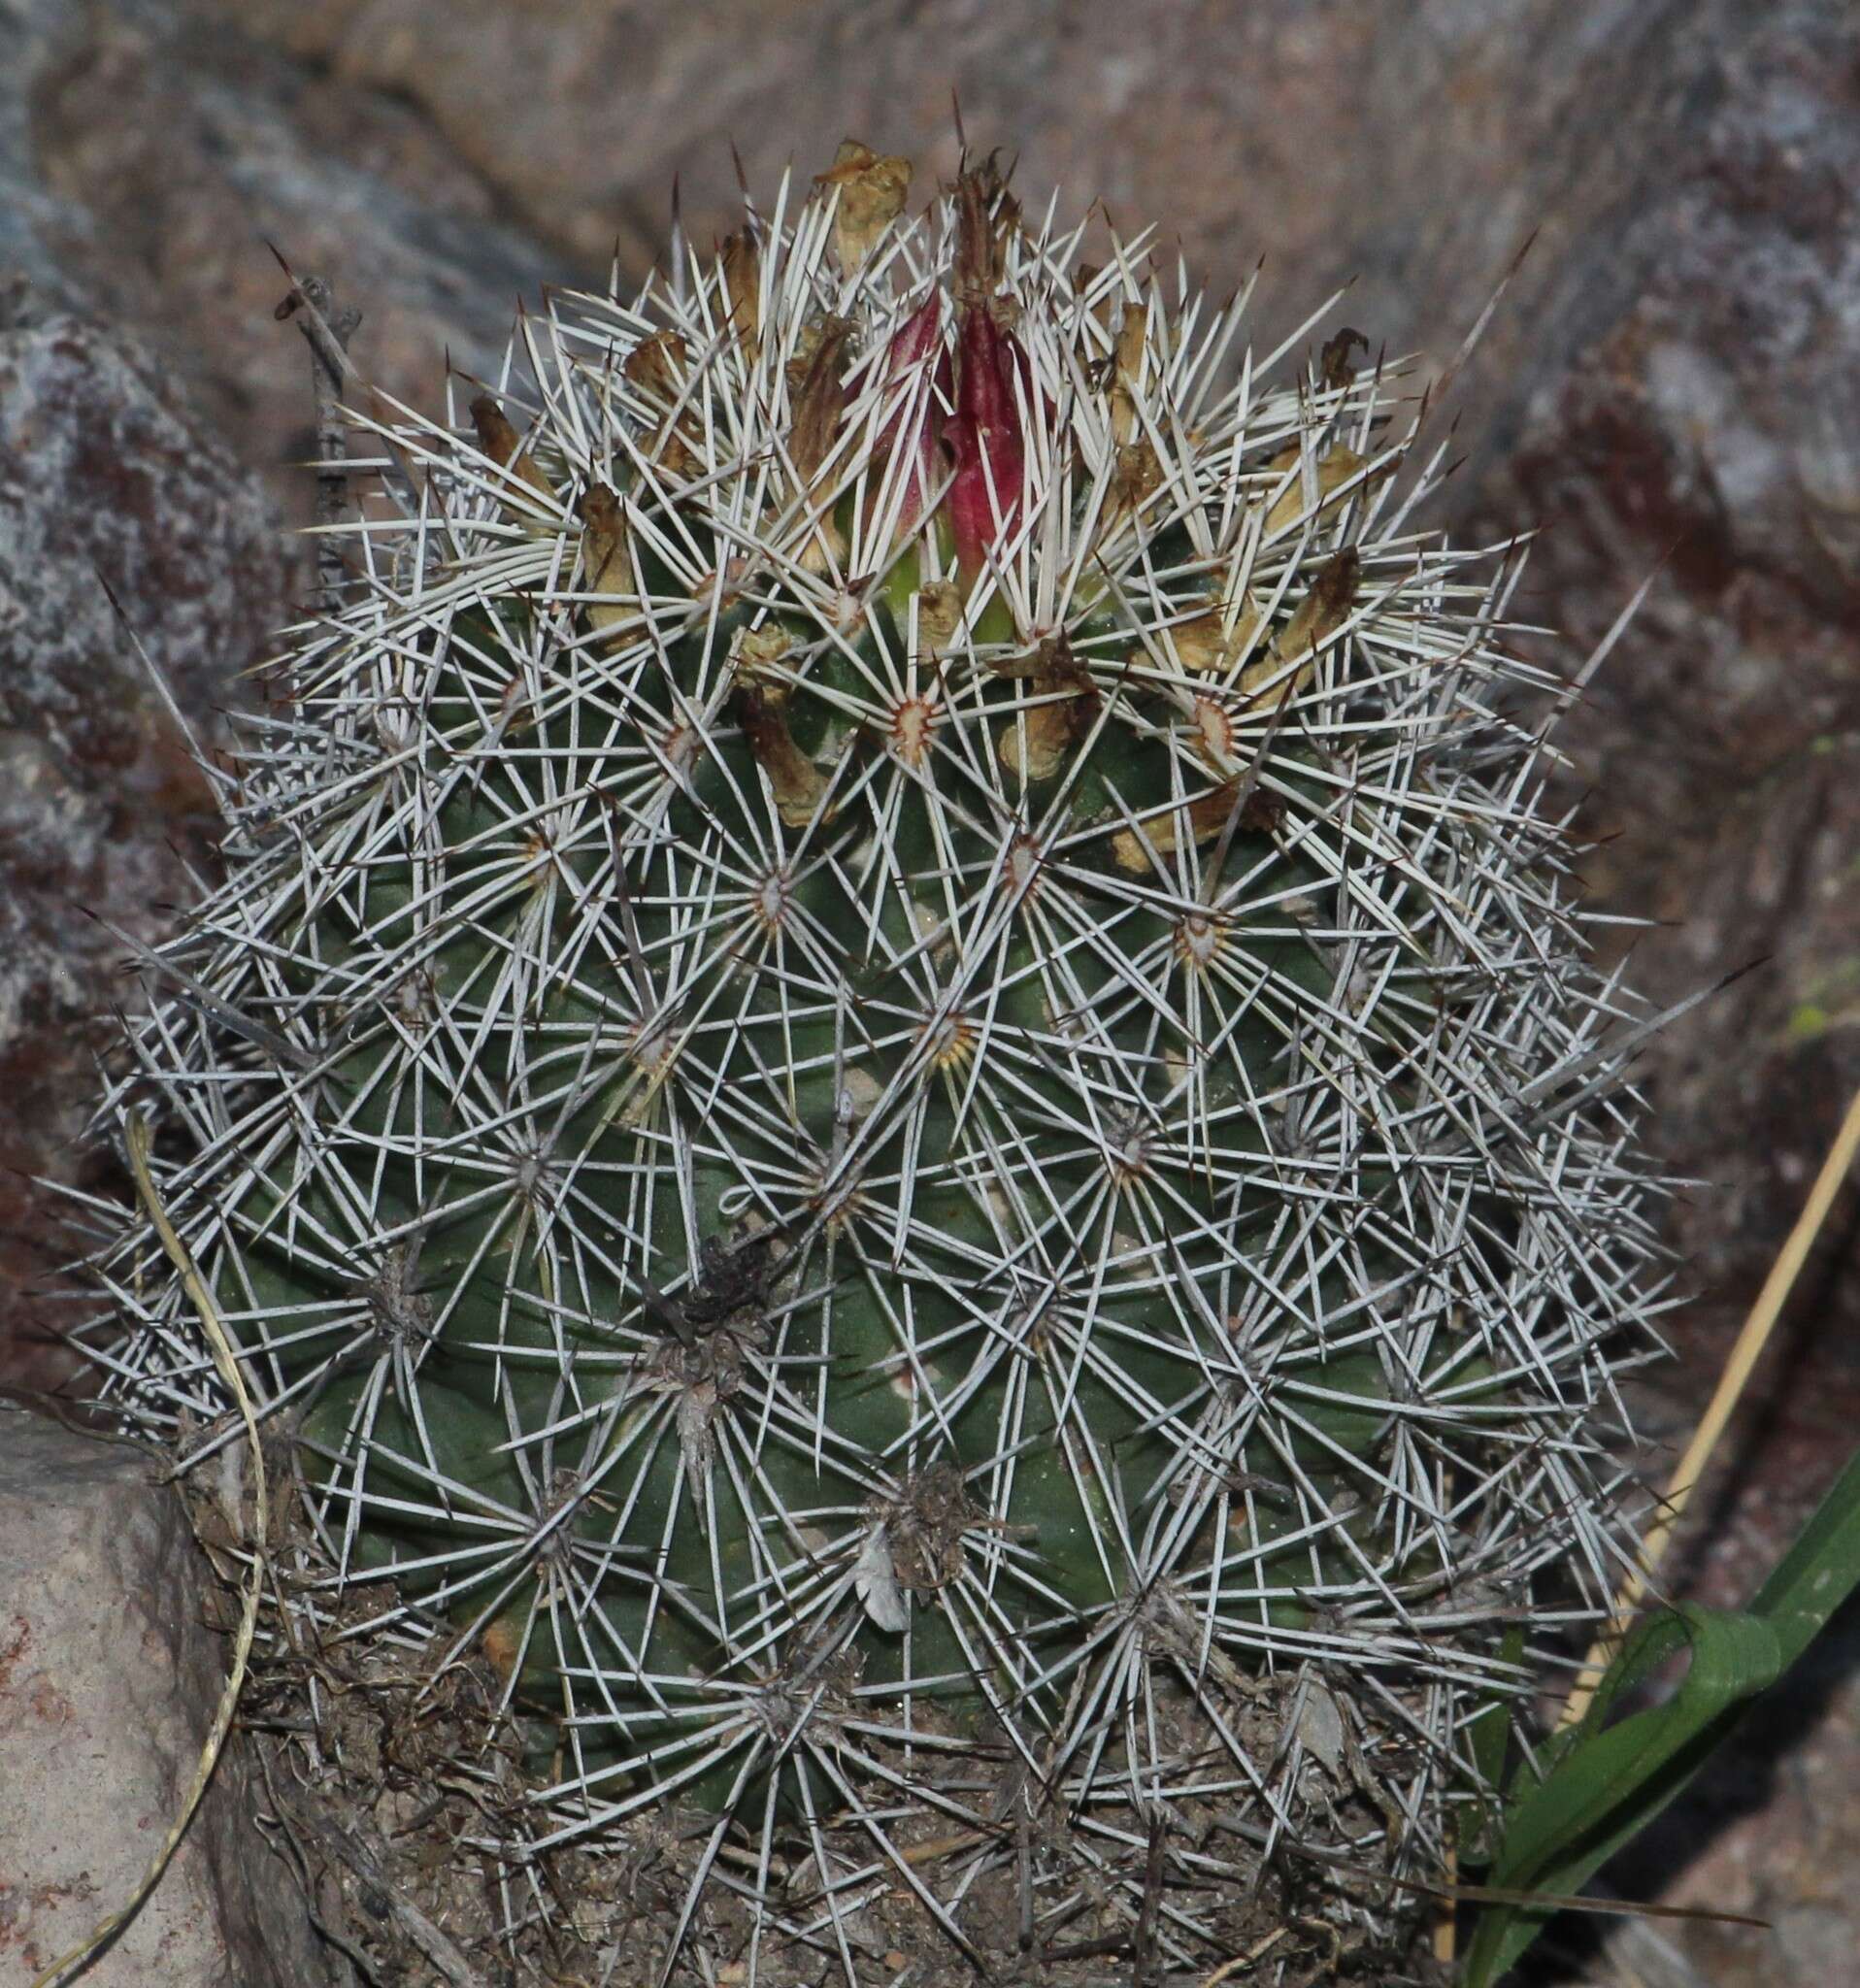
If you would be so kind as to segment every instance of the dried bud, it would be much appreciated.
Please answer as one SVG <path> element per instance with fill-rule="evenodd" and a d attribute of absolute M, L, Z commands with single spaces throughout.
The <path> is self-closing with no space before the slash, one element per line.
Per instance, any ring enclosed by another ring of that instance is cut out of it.
<path fill-rule="evenodd" d="M 997 750 L 1002 763 L 1012 774 L 1023 771 L 1021 740 L 1024 723 L 1025 747 L 1024 772 L 1027 781 L 1045 780 L 1059 773 L 1076 742 L 1089 730 L 1100 709 L 1101 699 L 1088 670 L 1079 661 L 1062 634 L 1042 645 L 1041 663 L 1032 684 L 1036 695 L 1048 701 L 1034 704 L 1001 733 Z"/>
<path fill-rule="evenodd" d="M 951 581 L 926 581 L 917 591 L 917 638 L 923 652 L 932 657 L 943 656 L 952 646 L 962 613 L 962 594 Z"/>
<path fill-rule="evenodd" d="M 825 320 L 795 405 L 795 415 L 789 439 L 789 452 L 802 488 L 811 487 L 837 440 L 847 397 L 841 361 L 852 328 L 850 319 L 829 315 Z"/>
<path fill-rule="evenodd" d="M 1345 621 L 1353 605 L 1360 579 L 1360 558 L 1354 547 L 1346 547 L 1330 558 L 1319 571 L 1311 589 L 1275 645 L 1281 658 L 1299 662 L 1328 639 Z"/>
<path fill-rule="evenodd" d="M 1339 390 L 1349 384 L 1354 376 L 1351 354 L 1358 348 L 1367 354 L 1370 343 L 1364 333 L 1352 327 L 1344 327 L 1324 344 L 1320 360 L 1320 376 L 1326 388 Z"/>
<path fill-rule="evenodd" d="M 1341 444 L 1328 449 L 1315 465 L 1313 474 L 1319 498 L 1311 514 L 1317 516 L 1340 501 L 1332 494 L 1363 468 L 1366 459 Z M 1265 532 L 1270 537 L 1305 515 L 1307 501 L 1305 480 L 1302 471 L 1268 510 Z M 1268 467 L 1277 477 L 1300 462 L 1302 450 L 1296 444 L 1275 455 Z"/>
<path fill-rule="evenodd" d="M 1227 628 L 1224 611 L 1218 602 L 1212 602 L 1207 611 L 1174 626 L 1167 632 L 1177 659 L 1185 673 L 1217 676 L 1249 651 L 1260 631 L 1264 611 L 1249 591 L 1245 597 L 1231 629 Z"/>
<path fill-rule="evenodd" d="M 1150 848 L 1165 856 L 1175 851 L 1179 845 L 1184 816 L 1192 839 L 1197 845 L 1212 840 L 1223 831 L 1238 797 L 1239 781 L 1232 779 L 1200 798 L 1145 821 L 1142 829 Z M 1144 841 L 1132 830 L 1122 830 L 1112 838 L 1113 856 L 1119 867 L 1132 874 L 1141 874 L 1152 864 Z M 1247 825 L 1244 809 L 1242 826 Z"/>
<path fill-rule="evenodd" d="M 958 239 L 953 277 L 956 294 L 963 306 L 980 305 L 998 312 L 997 295 L 1005 274 L 1005 245 L 1021 218 L 1018 203 L 1008 193 L 1005 176 L 999 171 L 996 154 L 992 153 L 979 166 L 960 174 L 956 186 Z"/>
<path fill-rule="evenodd" d="M 1138 431 L 1137 397 L 1142 381 L 1147 316 L 1146 308 L 1140 302 L 1127 307 L 1116 340 L 1113 360 L 1113 379 L 1109 397 L 1113 439 L 1120 447 L 1130 444 Z"/>
<path fill-rule="evenodd" d="M 640 341 L 625 357 L 621 368 L 625 380 L 661 410 L 668 409 L 677 402 L 681 388 L 679 374 L 688 356 L 683 339 L 675 331 L 659 331 Z"/>
<path fill-rule="evenodd" d="M 843 354 L 852 327 L 848 319 L 829 316 L 824 324 L 795 402 L 795 414 L 788 445 L 798 483 L 809 512 L 800 561 L 804 569 L 820 574 L 846 555 L 845 541 L 829 511 L 822 510 L 814 492 L 838 438 L 847 397 L 842 369 Z"/>
<path fill-rule="evenodd" d="M 787 684 L 773 674 L 770 667 L 789 652 L 793 645 L 791 636 L 776 622 L 769 622 L 760 627 L 740 629 L 732 641 L 729 653 L 734 677 L 739 684 L 754 683 L 773 702 L 786 695 Z"/>
<path fill-rule="evenodd" d="M 1111 329 L 1118 299 L 1118 291 L 1109 286 L 1090 307 L 1091 317 L 1107 331 Z M 1103 272 L 1101 266 L 1081 260 L 1075 268 L 1073 282 L 1074 290 L 1081 300 L 1088 294 Z"/>
<path fill-rule="evenodd" d="M 795 337 L 783 371 L 791 399 L 799 396 L 829 321 L 826 314 L 818 314 L 806 318 Z"/>
<path fill-rule="evenodd" d="M 599 481 L 588 487 L 581 503 L 583 585 L 589 593 L 613 598 L 591 601 L 586 608 L 588 622 L 598 632 L 617 631 L 637 619 L 631 561 L 627 547 L 624 512 L 613 489 Z"/>
<path fill-rule="evenodd" d="M 648 402 L 664 412 L 664 419 L 647 450 L 648 458 L 661 460 L 675 476 L 691 477 L 698 472 L 699 460 L 679 431 L 694 440 L 699 438 L 689 408 L 679 408 L 683 386 L 680 375 L 688 358 L 685 343 L 675 331 L 662 331 L 641 341 L 622 362 L 622 375 Z"/>
<path fill-rule="evenodd" d="M 742 343 L 752 348 L 760 334 L 760 307 L 761 248 L 756 233 L 747 227 L 735 231 L 724 241 L 721 257 L 723 276 L 730 306 L 728 321 Z"/>
<path fill-rule="evenodd" d="M 1152 444 L 1145 438 L 1116 449 L 1112 480 L 1101 526 L 1101 536 L 1107 536 L 1139 512 L 1164 481 L 1162 464 Z"/>
<path fill-rule="evenodd" d="M 858 141 L 847 139 L 841 143 L 833 166 L 814 180 L 818 185 L 840 189 L 834 216 L 834 250 L 847 276 L 855 273 L 904 208 L 913 173 L 912 161 L 900 156 L 879 156 Z"/>
<path fill-rule="evenodd" d="M 796 746 L 777 701 L 752 682 L 739 687 L 736 700 L 738 719 L 753 755 L 769 779 L 780 818 L 789 828 L 805 827 L 812 821 L 826 791 L 829 779 Z"/>
<path fill-rule="evenodd" d="M 554 491 L 530 454 L 521 448 L 519 436 L 495 398 L 486 393 L 474 399 L 469 408 L 482 453 L 542 498 L 551 514 L 557 509 Z"/>

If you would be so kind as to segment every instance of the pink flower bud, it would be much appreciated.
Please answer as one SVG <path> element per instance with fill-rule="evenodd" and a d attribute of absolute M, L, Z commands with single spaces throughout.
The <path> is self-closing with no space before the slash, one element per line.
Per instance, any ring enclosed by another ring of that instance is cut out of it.
<path fill-rule="evenodd" d="M 1024 447 L 1014 376 L 1025 385 L 1030 378 L 1027 361 L 1012 332 L 1000 327 L 985 303 L 972 302 L 964 307 L 959 329 L 960 365 L 955 411 L 943 434 L 954 450 L 956 475 L 947 502 L 961 573 L 971 579 L 984 566 L 988 554 L 1010 537 L 1017 525 L 1021 509 Z"/>
<path fill-rule="evenodd" d="M 880 488 L 888 476 L 897 476 L 902 485 L 897 530 L 909 533 L 923 514 L 938 479 L 937 446 L 945 423 L 945 408 L 951 394 L 951 361 L 941 344 L 941 297 L 934 291 L 892 336 L 883 363 L 882 391 L 887 401 L 935 352 L 936 358 L 928 382 L 917 385 L 880 434 L 876 459 L 886 466 L 874 489 Z M 888 467 L 900 451 L 908 460 L 895 471 Z"/>

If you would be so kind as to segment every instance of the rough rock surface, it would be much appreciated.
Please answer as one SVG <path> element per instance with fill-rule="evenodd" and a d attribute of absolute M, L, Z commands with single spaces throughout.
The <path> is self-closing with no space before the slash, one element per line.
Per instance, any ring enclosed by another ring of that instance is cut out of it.
<path fill-rule="evenodd" d="M 275 240 L 301 272 L 334 270 L 342 302 L 365 299 L 370 378 L 388 392 L 429 394 L 448 351 L 467 370 L 495 363 L 517 298 L 558 268 L 497 217 L 498 199 L 407 104 L 352 89 L 164 0 L 2 0 L 0 84 L 0 1077 L 10 1108 L 0 1118 L 0 1381 L 43 1386 L 66 1370 L 46 1337 L 60 1314 L 53 1272 L 68 1252 L 32 1176 L 106 1192 L 120 1190 L 108 1157 L 76 1150 L 124 946 L 106 927 L 146 939 L 210 853 L 202 838 L 212 808 L 156 679 L 203 738 L 289 610 L 302 566 L 282 526 L 309 516 L 310 480 L 288 464 L 313 450 L 307 357 L 298 337 L 272 317 L 286 283 L 265 245 Z"/>
<path fill-rule="evenodd" d="M 136 341 L 59 310 L 42 311 L 37 292 L 17 285 L 0 304 L 0 1082 L 9 1108 L 0 1116 L 0 1343 L 40 1342 L 41 1350 L 9 1363 L 11 1379 L 45 1379 L 51 1357 L 42 1346 L 52 1310 L 25 1294 L 57 1266 L 60 1254 L 34 1174 L 86 1186 L 107 1183 L 107 1163 L 76 1149 L 126 945 L 163 929 L 163 907 L 189 892 L 187 858 L 199 859 L 214 796 L 190 755 L 184 726 L 211 740 L 216 712 L 286 597 L 286 566 L 275 520 L 252 478 L 173 391 Z"/>
<path fill-rule="evenodd" d="M 283 517 L 308 522 L 311 480 L 292 466 L 313 453 L 307 365 L 299 341 L 272 318 L 286 286 L 269 244 L 298 271 L 333 274 L 340 301 L 365 308 L 369 381 L 391 395 L 428 400 L 448 362 L 479 376 L 498 363 L 519 299 L 573 272 L 502 218 L 502 198 L 406 98 L 362 90 L 245 36 L 236 11 L 222 21 L 197 17 L 173 0 L 15 0 L 40 26 L 23 75 L 0 85 L 23 95 L 30 145 L 24 175 L 40 202 L 37 248 L 98 307 L 131 324 L 268 484 Z M 432 27 L 448 49 L 456 31 L 443 18 Z"/>
<path fill-rule="evenodd" d="M 1750 10 L 1748 29 L 1707 50 L 1662 152 L 1580 308 L 1559 294 L 1556 312 L 1587 334 L 1556 372 L 1542 369 L 1477 497 L 1487 519 L 1544 528 L 1528 583 L 1531 608 L 1585 646 L 1602 635 L 1640 577 L 1659 570 L 1643 613 L 1565 732 L 1564 746 L 1595 791 L 1583 826 L 1603 841 L 1583 866 L 1601 902 L 1665 921 L 1637 946 L 1636 984 L 1665 1002 L 1762 956 L 1767 964 L 1676 1028 L 1648 1062 L 1664 1140 L 1681 1165 L 1717 1184 L 1681 1207 L 1673 1237 L 1700 1286 L 1744 1293 L 1763 1273 L 1860 1077 L 1860 232 L 1852 226 L 1851 189 L 1860 182 L 1860 16 L 1819 4 Z M 1850 1388 L 1860 1294 L 1848 1234 L 1845 1277 L 1820 1291 L 1824 1336 L 1847 1341 Z"/>
<path fill-rule="evenodd" d="M 226 1641 L 204 1627 L 199 1564 L 178 1496 L 154 1482 L 146 1458 L 0 1406 L 0 1985 L 26 1984 L 133 1894 L 189 1782 L 225 1676 Z M 329 1978 L 293 1872 L 250 1822 L 256 1804 L 237 1740 L 222 1759 L 188 1833 L 144 1909 L 81 1978 L 93 1988 L 317 1988 Z"/>

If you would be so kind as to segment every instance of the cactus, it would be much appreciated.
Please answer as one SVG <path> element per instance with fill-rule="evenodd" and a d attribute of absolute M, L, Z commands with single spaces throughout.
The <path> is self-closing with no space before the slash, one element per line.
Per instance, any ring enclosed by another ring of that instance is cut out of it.
<path fill-rule="evenodd" d="M 1344 330 L 1287 380 L 1236 349 L 1246 298 L 1213 309 L 1121 240 L 1092 268 L 1078 230 L 1027 219 L 989 160 L 907 219 L 908 165 L 848 144 L 810 197 L 756 214 L 708 261 L 682 244 L 641 296 L 553 294 L 461 418 L 358 407 L 381 488 L 348 523 L 342 599 L 289 633 L 287 702 L 249 721 L 225 795 L 224 877 L 146 967 L 152 1000 L 103 1118 L 160 1104 L 159 1191 L 217 1301 L 263 1418 L 292 1440 L 330 1593 L 387 1596 L 343 1633 L 423 1637 L 436 1667 L 484 1661 L 529 1739 L 533 1826 L 512 1858 L 611 1841 L 654 1815 L 699 1818 L 662 1976 L 690 1972 L 701 1901 L 722 1883 L 759 1905 L 747 1978 L 788 1938 L 862 1974 L 859 1915 L 895 1897 L 977 1967 L 1079 1947 L 1203 1972 L 1229 1959 L 1261 1878 L 1319 1901 L 1336 1946 L 1393 1955 L 1481 1790 L 1468 1733 L 1567 1625 L 1606 1603 L 1624 1508 L 1606 1443 L 1616 1373 L 1648 1345 L 1662 1282 L 1615 1025 L 1629 998 L 1590 968 L 1543 790 L 1543 743 L 1505 704 L 1553 682 L 1504 646 L 1516 558 L 1452 548 L 1415 519 L 1443 472 L 1419 405 Z M 227 1439 L 226 1401 L 188 1302 L 147 1225 L 131 1221 L 96 1252 L 112 1313 L 91 1335 L 120 1414 L 196 1457 Z"/>

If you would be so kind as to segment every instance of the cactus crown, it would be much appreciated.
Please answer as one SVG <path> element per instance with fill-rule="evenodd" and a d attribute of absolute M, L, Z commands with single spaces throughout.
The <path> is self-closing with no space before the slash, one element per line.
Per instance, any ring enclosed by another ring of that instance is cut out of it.
<path fill-rule="evenodd" d="M 1333 1882 L 1332 1933 L 1354 1941 L 1400 1924 L 1405 1895 L 1339 1873 L 1436 1874 L 1473 1792 L 1468 1721 L 1520 1683 L 1516 1643 L 1606 1600 L 1619 1493 L 1597 1430 L 1658 1306 L 1647 1195 L 1609 1031 L 1627 999 L 1589 970 L 1542 801 L 1542 739 L 1501 715 L 1501 693 L 1546 683 L 1501 646 L 1515 562 L 1452 548 L 1413 521 L 1443 470 L 1414 408 L 1343 332 L 1290 379 L 1236 349 L 1245 298 L 1214 309 L 1121 241 L 1092 269 L 1077 230 L 1027 220 L 988 163 L 906 219 L 907 166 L 849 146 L 818 185 L 628 300 L 558 293 L 463 420 L 362 409 L 382 485 L 347 529 L 351 580 L 338 611 L 292 631 L 288 705 L 255 720 L 226 801 L 225 875 L 160 955 L 111 1115 L 158 1092 L 167 1128 L 157 1178 L 272 1418 L 295 1436 L 330 1594 L 389 1594 L 345 1631 L 424 1635 L 438 1665 L 483 1658 L 534 1740 L 535 1821 L 522 1855 L 676 1811 L 701 1818 L 670 1975 L 705 1885 L 730 1885 L 778 1926 L 863 1979 L 862 1915 L 892 1895 L 985 1968 L 988 1913 L 1011 1899 L 1021 1951 L 1144 1935 L 1159 1967 L 1216 1966 L 1263 1867 Z M 214 1366 L 151 1235 L 131 1224 L 97 1256 L 118 1321 L 97 1341 L 124 1412 L 156 1431 L 226 1423 Z"/>

